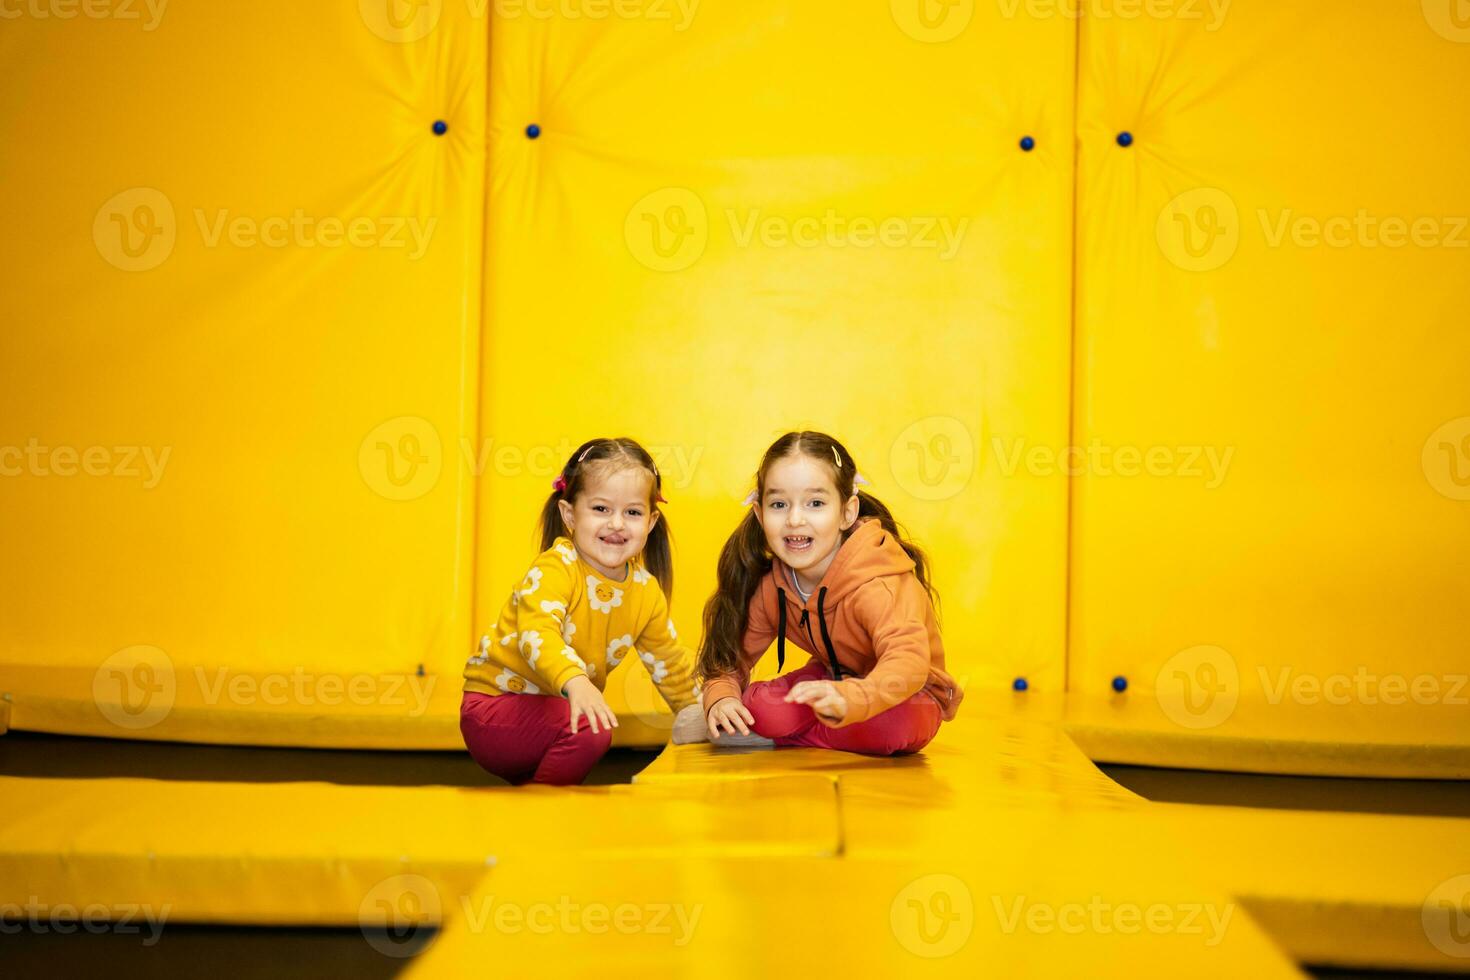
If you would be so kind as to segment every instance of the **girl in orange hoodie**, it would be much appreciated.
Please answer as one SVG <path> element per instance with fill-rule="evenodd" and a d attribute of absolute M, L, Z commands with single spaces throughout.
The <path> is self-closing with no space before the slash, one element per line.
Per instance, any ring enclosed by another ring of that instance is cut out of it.
<path fill-rule="evenodd" d="M 946 670 L 925 555 L 903 536 L 891 513 L 877 498 L 857 488 L 865 483 L 846 448 L 825 433 L 802 431 L 784 434 L 764 453 L 747 516 L 720 553 L 717 591 L 706 604 L 697 672 L 702 676 L 706 726 L 711 738 L 753 732 L 782 746 L 815 746 L 876 755 L 915 752 L 932 740 L 942 720 L 953 719 L 963 695 Z M 774 640 L 781 670 L 788 641 L 812 655 L 805 667 L 770 681 L 749 683 L 750 671 Z"/>

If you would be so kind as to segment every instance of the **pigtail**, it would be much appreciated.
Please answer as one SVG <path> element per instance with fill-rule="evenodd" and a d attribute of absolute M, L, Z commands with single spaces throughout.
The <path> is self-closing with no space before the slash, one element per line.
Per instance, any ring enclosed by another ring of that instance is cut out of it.
<path fill-rule="evenodd" d="M 699 650 L 696 669 L 700 677 L 706 678 L 735 672 L 740 662 L 748 619 L 750 602 L 772 564 L 765 547 L 764 532 L 754 512 L 748 509 L 746 516 L 722 548 L 717 569 L 717 590 L 706 603 L 703 616 L 704 634 Z"/>
<path fill-rule="evenodd" d="M 885 529 L 890 533 L 915 564 L 914 573 L 919 582 L 925 589 L 938 613 L 939 596 L 930 578 L 929 562 L 923 550 L 910 539 L 906 532 L 893 516 L 890 510 L 876 497 L 862 490 L 857 490 L 859 505 L 859 520 L 866 517 L 876 518 Z"/>
<path fill-rule="evenodd" d="M 659 515 L 658 521 L 649 532 L 643 551 L 643 559 L 648 571 L 658 582 L 667 601 L 672 601 L 674 579 L 672 555 L 672 536 L 667 517 L 654 503 L 653 508 Z"/>

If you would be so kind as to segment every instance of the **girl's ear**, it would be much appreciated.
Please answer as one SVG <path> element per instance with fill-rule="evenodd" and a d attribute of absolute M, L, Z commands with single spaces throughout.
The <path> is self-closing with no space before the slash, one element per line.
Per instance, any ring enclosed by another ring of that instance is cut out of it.
<path fill-rule="evenodd" d="M 650 518 L 648 530 L 651 532 L 658 522 L 661 516 L 661 512 L 656 509 L 650 509 Z"/>
<path fill-rule="evenodd" d="M 573 517 L 574 511 L 572 505 L 565 500 L 558 500 L 558 507 L 563 524 L 567 532 L 570 534 L 573 527 Z"/>
<path fill-rule="evenodd" d="M 860 506 L 858 497 L 855 491 L 844 504 L 842 530 L 845 531 L 852 527 L 859 514 Z"/>

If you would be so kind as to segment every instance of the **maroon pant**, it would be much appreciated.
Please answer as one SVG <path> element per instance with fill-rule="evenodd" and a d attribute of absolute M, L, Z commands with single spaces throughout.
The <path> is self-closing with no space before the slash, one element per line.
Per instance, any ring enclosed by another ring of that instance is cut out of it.
<path fill-rule="evenodd" d="M 571 734 L 569 700 L 556 696 L 508 693 L 492 695 L 466 691 L 462 700 L 460 730 L 471 756 L 486 770 L 516 785 L 528 782 L 556 785 L 579 785 L 611 746 L 611 731 L 604 727 L 594 734 L 585 718 L 579 719 L 577 734 Z"/>
<path fill-rule="evenodd" d="M 922 690 L 904 701 L 864 721 L 840 728 L 832 728 L 820 721 L 810 706 L 783 702 L 792 686 L 803 681 L 830 679 L 830 674 L 816 658 L 802 668 L 772 680 L 749 684 L 742 701 L 754 718 L 753 731 L 782 747 L 801 746 L 827 748 L 871 755 L 891 755 L 915 752 L 923 748 L 936 734 L 942 719 L 939 704 L 930 694 Z"/>

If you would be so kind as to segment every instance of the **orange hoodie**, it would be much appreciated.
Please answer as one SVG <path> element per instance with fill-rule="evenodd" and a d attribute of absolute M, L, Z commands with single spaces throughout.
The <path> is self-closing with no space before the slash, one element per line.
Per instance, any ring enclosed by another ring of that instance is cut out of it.
<path fill-rule="evenodd" d="M 926 689 L 938 702 L 945 720 L 953 719 L 964 694 L 945 670 L 942 642 L 931 600 L 913 572 L 915 565 L 895 538 L 876 519 L 865 518 L 841 546 L 815 592 L 804 605 L 793 585 L 791 569 L 777 557 L 750 602 L 739 667 L 735 673 L 707 679 L 702 690 L 706 711 L 725 696 L 739 697 L 749 682 L 750 671 L 775 639 L 778 643 L 778 655 L 783 661 L 786 638 L 824 663 L 848 705 L 844 719 L 830 727 L 838 728 L 864 721 Z"/>

